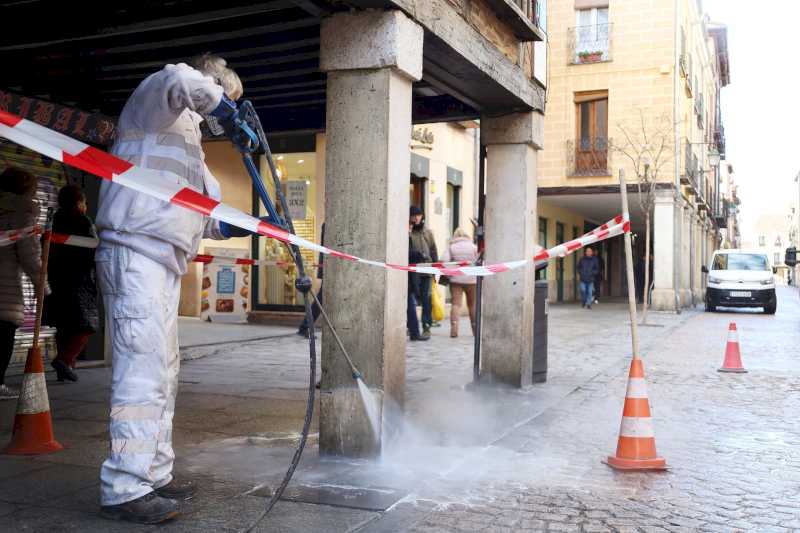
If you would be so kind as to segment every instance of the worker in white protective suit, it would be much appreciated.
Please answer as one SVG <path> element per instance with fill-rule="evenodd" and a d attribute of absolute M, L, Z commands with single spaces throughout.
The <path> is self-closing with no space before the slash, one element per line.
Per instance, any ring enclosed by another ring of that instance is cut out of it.
<path fill-rule="evenodd" d="M 172 422 L 178 383 L 179 359 L 177 320 L 181 279 L 204 237 L 222 239 L 249 233 L 199 214 L 108 181 L 101 185 L 97 225 L 101 242 L 96 253 L 98 278 L 110 324 L 113 363 L 110 420 L 111 451 L 101 468 L 101 515 L 141 523 L 157 523 L 175 517 L 180 510 L 178 501 L 191 498 L 195 489 L 191 483 L 173 480 Z M 243 93 L 241 81 L 220 57 L 205 55 L 188 64 L 169 65 L 144 80 L 134 91 L 120 115 L 113 153 L 140 167 L 164 171 L 164 179 L 176 180 L 219 200 L 221 188 L 205 164 L 201 143 L 200 123 L 217 109 L 225 94 L 234 101 Z"/>

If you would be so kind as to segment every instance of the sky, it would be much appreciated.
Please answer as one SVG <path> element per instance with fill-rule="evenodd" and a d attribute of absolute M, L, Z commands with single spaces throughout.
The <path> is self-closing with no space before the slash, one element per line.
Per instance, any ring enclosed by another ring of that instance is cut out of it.
<path fill-rule="evenodd" d="M 752 235 L 758 216 L 762 214 L 788 214 L 789 207 L 797 205 L 800 193 L 794 178 L 800 171 L 800 135 L 793 124 L 800 121 L 800 105 L 796 94 L 800 91 L 800 56 L 794 53 L 800 35 L 800 0 L 704 0 L 703 4 L 712 21 L 727 24 L 731 83 L 722 90 L 722 117 L 725 129 L 727 161 L 732 164 L 741 202 L 741 229 L 745 241 Z"/>

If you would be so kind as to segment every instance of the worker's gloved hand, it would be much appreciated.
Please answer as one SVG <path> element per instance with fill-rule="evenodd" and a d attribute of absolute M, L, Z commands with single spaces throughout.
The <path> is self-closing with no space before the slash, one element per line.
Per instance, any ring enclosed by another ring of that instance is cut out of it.
<path fill-rule="evenodd" d="M 223 94 L 219 104 L 209 115 L 205 117 L 206 124 L 213 135 L 218 136 L 224 135 L 230 139 L 235 128 L 235 120 L 238 110 L 235 102 Z"/>
<path fill-rule="evenodd" d="M 220 232 L 225 238 L 240 237 L 245 237 L 251 235 L 257 235 L 257 233 L 251 231 L 222 221 L 219 221 L 219 228 Z M 268 216 L 260 217 L 260 220 L 269 223 L 271 223 Z"/>

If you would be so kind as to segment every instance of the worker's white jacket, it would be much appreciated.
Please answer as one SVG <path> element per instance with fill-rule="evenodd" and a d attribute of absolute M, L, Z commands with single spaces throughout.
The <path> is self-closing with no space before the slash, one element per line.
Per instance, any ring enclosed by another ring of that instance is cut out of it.
<path fill-rule="evenodd" d="M 127 102 L 119 118 L 117 138 L 112 150 L 114 154 L 134 164 L 145 168 L 168 171 L 167 178 L 192 187 L 216 199 L 220 198 L 220 186 L 205 164 L 201 143 L 200 122 L 216 108 L 223 96 L 223 87 L 186 64 L 166 65 L 162 70 L 146 78 L 137 88 Z M 219 224 L 202 215 L 113 183 L 103 182 L 101 186 L 99 208 L 96 222 L 102 242 L 125 245 L 181 275 L 186 272 L 188 262 L 197 252 L 203 236 L 220 239 Z"/>

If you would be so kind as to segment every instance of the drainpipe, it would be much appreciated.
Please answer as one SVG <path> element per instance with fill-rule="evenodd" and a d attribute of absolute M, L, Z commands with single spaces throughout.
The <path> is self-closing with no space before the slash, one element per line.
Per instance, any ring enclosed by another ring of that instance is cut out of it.
<path fill-rule="evenodd" d="M 673 279 L 676 313 L 681 314 L 679 290 L 680 278 L 679 264 L 681 235 L 682 231 L 678 216 L 680 203 L 680 131 L 679 124 L 680 112 L 678 102 L 678 94 L 680 78 L 679 70 L 680 38 L 679 0 L 674 0 L 674 55 L 673 90 L 674 148 L 674 191 L 673 244 Z"/>

